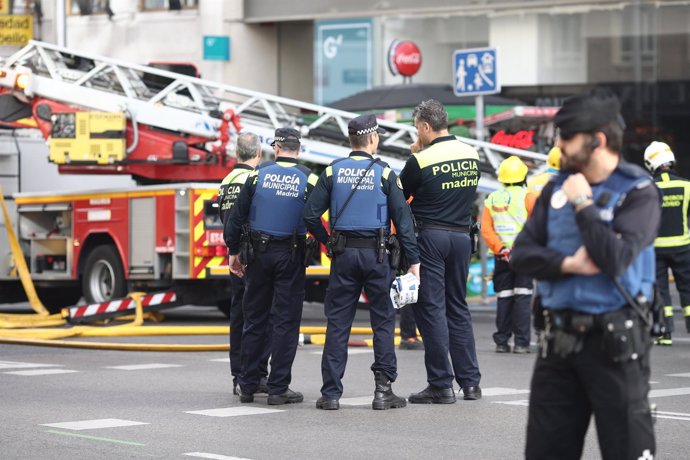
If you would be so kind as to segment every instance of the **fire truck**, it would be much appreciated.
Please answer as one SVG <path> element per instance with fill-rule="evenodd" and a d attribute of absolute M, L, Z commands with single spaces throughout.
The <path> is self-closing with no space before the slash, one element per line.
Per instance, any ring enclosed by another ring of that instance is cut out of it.
<path fill-rule="evenodd" d="M 15 221 L 4 225 L 14 225 L 33 279 L 45 305 L 54 310 L 75 303 L 82 295 L 87 302 L 104 302 L 124 296 L 129 289 L 174 289 L 185 304 L 216 305 L 227 310 L 227 249 L 224 244 L 216 200 L 217 186 L 235 164 L 230 138 L 242 128 L 258 134 L 267 153 L 276 127 L 290 126 L 299 129 L 304 139 L 300 159 L 321 166 L 349 154 L 347 124 L 356 114 L 148 67 L 94 55 L 35 41 L 0 63 L 0 126 L 38 129 L 49 146 L 48 160 L 56 164 L 61 174 L 127 174 L 137 182 L 135 187 L 36 193 L 17 193 L 12 196 Z M 417 138 L 413 126 L 383 121 L 380 156 L 397 172 L 403 167 L 409 145 Z M 544 155 L 461 138 L 479 150 L 484 174 L 478 187 L 484 191 L 496 188 L 495 171 L 504 155 L 515 154 L 543 163 Z M 3 234 L 0 240 L 0 303 L 20 300 L 21 295 L 15 266 Z M 324 257 L 308 270 L 308 297 L 316 299 L 324 295 L 329 261 Z"/>

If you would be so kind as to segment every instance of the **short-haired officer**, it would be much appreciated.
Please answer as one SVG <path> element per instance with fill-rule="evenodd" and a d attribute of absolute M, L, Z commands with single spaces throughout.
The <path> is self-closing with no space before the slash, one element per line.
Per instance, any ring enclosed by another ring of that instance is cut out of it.
<path fill-rule="evenodd" d="M 395 313 L 390 297 L 390 291 L 395 272 L 390 265 L 386 249 L 386 241 L 390 232 L 391 217 L 398 231 L 398 237 L 411 265 L 410 272 L 419 276 L 419 259 L 410 210 L 403 196 L 400 183 L 395 174 L 386 164 L 374 158 L 379 142 L 379 128 L 374 115 L 362 115 L 351 120 L 348 126 L 349 139 L 353 150 L 347 158 L 336 160 L 323 172 L 314 191 L 309 198 L 304 213 L 307 227 L 319 242 L 327 243 L 329 236 L 320 219 L 325 210 L 329 210 L 332 247 L 334 241 L 341 241 L 335 247 L 325 304 L 325 311 L 328 322 L 322 364 L 322 397 L 315 403 L 318 409 L 337 410 L 343 390 L 342 380 L 347 362 L 347 344 L 359 297 L 363 287 L 369 299 L 371 323 L 374 333 L 374 362 L 371 367 L 375 378 L 375 393 L 372 407 L 376 410 L 405 407 L 406 401 L 392 393 L 391 384 L 398 377 L 394 343 Z"/>
<path fill-rule="evenodd" d="M 466 284 L 471 250 L 469 233 L 476 190 L 480 177 L 478 152 L 470 146 L 461 142 L 448 133 L 448 115 L 443 105 L 434 99 L 420 103 L 414 110 L 414 120 L 419 138 L 411 147 L 412 153 L 400 175 L 405 197 L 415 196 L 410 206 L 419 228 L 418 242 L 421 264 L 421 277 L 418 302 L 413 306 L 416 320 L 424 342 L 428 386 L 423 390 L 409 396 L 410 403 L 431 403 L 450 404 L 456 401 L 453 385 L 454 378 L 461 387 L 465 401 L 481 399 L 480 376 L 470 312 L 466 302 Z"/>
<path fill-rule="evenodd" d="M 223 180 L 219 188 L 218 197 L 219 212 L 222 223 L 225 224 L 227 218 L 250 174 L 256 167 L 261 159 L 262 151 L 260 140 L 256 134 L 249 132 L 242 132 L 237 137 L 236 154 L 237 162 L 233 168 Z M 245 289 L 244 280 L 231 272 L 230 277 L 231 294 L 229 311 L 230 327 L 230 347 L 229 354 L 231 374 L 233 378 L 233 394 L 237 394 L 238 379 L 241 372 L 241 344 L 244 321 L 242 302 Z M 260 361 L 259 366 L 261 381 L 257 393 L 267 393 L 268 362 L 270 350 L 267 336 L 265 351 Z"/>
<path fill-rule="evenodd" d="M 660 345 L 672 345 L 672 333 L 674 329 L 673 310 L 669 286 L 668 271 L 672 270 L 676 287 L 679 293 L 686 325 L 686 329 L 690 332 L 690 231 L 688 227 L 688 220 L 690 216 L 690 181 L 677 175 L 673 170 L 676 158 L 667 143 L 655 141 L 648 146 L 644 153 L 644 164 L 651 173 L 662 195 L 662 211 L 659 232 L 655 242 L 657 286 L 664 301 L 664 314 L 667 332 L 655 342 Z"/>
<path fill-rule="evenodd" d="M 308 168 L 296 162 L 301 147 L 299 132 L 291 128 L 279 128 L 275 132 L 273 145 L 277 159 L 260 164 L 250 175 L 226 223 L 224 235 L 230 254 L 230 268 L 233 273 L 246 276 L 246 288 L 244 300 L 245 323 L 241 347 L 242 367 L 238 391 L 242 403 L 252 402 L 260 384 L 259 366 L 269 326 L 271 330 L 271 367 L 268 379 L 268 405 L 275 405 L 303 402 L 303 394 L 290 390 L 291 370 L 297 349 L 303 304 L 305 279 L 304 246 L 306 231 L 302 215 L 305 201 L 317 180 Z M 254 258 L 244 267 L 238 259 L 241 228 L 248 223 Z"/>

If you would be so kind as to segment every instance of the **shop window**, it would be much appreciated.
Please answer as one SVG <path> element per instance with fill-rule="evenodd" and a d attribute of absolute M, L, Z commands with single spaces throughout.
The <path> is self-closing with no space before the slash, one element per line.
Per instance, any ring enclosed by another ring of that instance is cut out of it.
<path fill-rule="evenodd" d="M 200 0 L 141 0 L 141 10 L 146 11 L 173 10 L 190 9 L 197 8 Z"/>
<path fill-rule="evenodd" d="M 112 17 L 112 12 L 109 4 L 109 0 L 68 0 L 67 5 L 67 10 L 70 15 L 78 15 L 107 14 Z"/>
<path fill-rule="evenodd" d="M 656 15 L 656 8 L 645 8 L 637 6 L 626 8 L 622 13 L 621 18 L 622 25 L 621 30 L 622 32 L 620 36 L 614 37 L 613 44 L 613 54 L 612 59 L 614 64 L 624 66 L 631 66 L 638 62 L 644 65 L 653 65 L 656 58 L 656 29 L 655 25 Z"/>

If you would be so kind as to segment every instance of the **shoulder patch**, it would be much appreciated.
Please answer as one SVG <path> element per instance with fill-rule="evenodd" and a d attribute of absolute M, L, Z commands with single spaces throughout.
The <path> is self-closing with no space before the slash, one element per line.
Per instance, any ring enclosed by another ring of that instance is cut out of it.
<path fill-rule="evenodd" d="M 385 167 L 382 172 L 382 177 L 387 180 L 389 177 L 392 171 L 389 167 Z"/>
<path fill-rule="evenodd" d="M 317 184 L 318 180 L 318 176 L 312 173 L 310 173 L 308 177 L 308 183 L 314 186 Z"/>
<path fill-rule="evenodd" d="M 396 177 L 396 184 L 399 189 L 402 190 L 403 188 L 402 181 L 401 183 L 400 177 Z"/>
<path fill-rule="evenodd" d="M 326 177 L 331 177 L 333 174 L 333 170 L 332 166 L 328 166 L 325 171 Z"/>

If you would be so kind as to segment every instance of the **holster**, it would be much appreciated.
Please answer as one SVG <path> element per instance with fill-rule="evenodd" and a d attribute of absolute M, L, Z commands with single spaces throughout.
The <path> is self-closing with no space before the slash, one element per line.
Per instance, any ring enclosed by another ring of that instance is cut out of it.
<path fill-rule="evenodd" d="M 387 239 L 384 232 L 384 228 L 378 228 L 377 245 L 377 259 L 378 263 L 383 263 L 386 257 L 386 251 Z"/>
<path fill-rule="evenodd" d="M 333 230 L 330 235 L 326 243 L 327 255 L 330 258 L 344 253 L 346 245 L 346 236 L 340 232 Z"/>
<path fill-rule="evenodd" d="M 651 304 L 649 306 L 652 322 L 650 333 L 651 337 L 657 338 L 660 337 L 666 333 L 666 325 L 663 313 L 664 302 L 657 286 L 655 284 L 653 298 Z"/>
<path fill-rule="evenodd" d="M 645 328 L 641 320 L 634 312 L 627 308 L 625 309 L 602 315 L 603 327 L 603 345 L 605 350 L 613 362 L 619 363 L 637 359 L 644 355 L 647 351 L 650 343 L 650 336 L 646 333 Z"/>
<path fill-rule="evenodd" d="M 238 258 L 242 265 L 247 265 L 254 261 L 254 250 L 250 233 L 248 226 L 243 226 L 241 235 L 240 240 Z"/>
<path fill-rule="evenodd" d="M 479 239 L 478 238 L 480 231 L 481 226 L 479 222 L 475 221 L 470 225 L 470 229 L 469 234 L 470 240 L 471 254 L 477 253 L 478 249 L 478 243 Z"/>
<path fill-rule="evenodd" d="M 402 253 L 400 243 L 396 235 L 392 235 L 388 236 L 387 249 L 389 253 L 389 258 L 390 266 L 393 271 L 397 271 L 400 267 L 402 259 Z"/>
<path fill-rule="evenodd" d="M 304 254 L 303 265 L 306 267 L 310 266 L 313 263 L 319 252 L 319 245 L 318 241 L 311 237 L 307 237 L 305 241 L 305 249 Z"/>
<path fill-rule="evenodd" d="M 543 305 L 541 301 L 541 296 L 537 293 L 536 288 L 531 300 L 531 309 L 533 317 L 533 326 L 536 331 L 541 331 L 545 329 L 544 309 Z"/>

